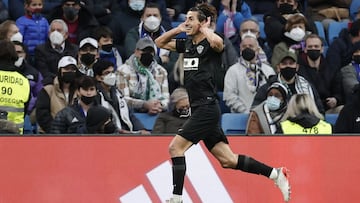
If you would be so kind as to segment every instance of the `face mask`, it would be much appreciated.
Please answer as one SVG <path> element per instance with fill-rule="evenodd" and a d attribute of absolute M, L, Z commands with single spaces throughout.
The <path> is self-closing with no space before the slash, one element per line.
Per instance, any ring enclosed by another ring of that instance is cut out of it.
<path fill-rule="evenodd" d="M 320 50 L 307 50 L 307 55 L 310 59 L 314 61 L 318 59 L 321 55 Z"/>
<path fill-rule="evenodd" d="M 191 112 L 189 108 L 182 108 L 178 109 L 175 109 L 175 115 L 181 118 L 186 118 L 190 116 Z"/>
<path fill-rule="evenodd" d="M 65 83 L 69 83 L 73 82 L 76 76 L 76 72 L 63 72 L 62 81 Z"/>
<path fill-rule="evenodd" d="M 145 27 L 149 30 L 148 31 L 152 32 L 157 31 L 160 25 L 160 19 L 154 16 L 149 16 L 151 17 L 146 18 L 144 23 Z"/>
<path fill-rule="evenodd" d="M 17 67 L 19 67 L 23 64 L 24 58 L 25 57 L 18 57 L 18 59 L 19 60 L 15 61 L 14 65 Z"/>
<path fill-rule="evenodd" d="M 150 53 L 142 53 L 141 56 L 140 61 L 142 64 L 143 65 L 146 67 L 149 67 L 153 61 L 153 55 Z"/>
<path fill-rule="evenodd" d="M 42 17 L 42 13 L 41 15 L 42 9 L 34 9 L 30 11 L 31 14 L 33 19 L 38 19 Z"/>
<path fill-rule="evenodd" d="M 52 44 L 55 45 L 61 45 L 64 41 L 64 36 L 59 32 L 55 30 L 56 31 L 51 32 L 49 36 L 49 38 Z"/>
<path fill-rule="evenodd" d="M 64 7 L 63 11 L 64 15 L 64 16 L 67 20 L 72 21 L 75 19 L 78 14 L 79 11 L 75 8 L 71 7 Z"/>
<path fill-rule="evenodd" d="M 81 61 L 84 65 L 89 66 L 95 62 L 95 55 L 90 53 L 85 53 L 87 54 L 82 54 L 80 58 Z"/>
<path fill-rule="evenodd" d="M 297 42 L 299 42 L 303 40 L 305 36 L 305 31 L 302 29 L 298 27 L 294 28 L 289 32 L 284 33 L 285 36 Z"/>
<path fill-rule="evenodd" d="M 109 86 L 114 86 L 116 82 L 116 77 L 115 73 L 110 73 L 106 75 L 105 75 L 103 79 L 104 84 L 108 85 Z"/>
<path fill-rule="evenodd" d="M 107 52 L 111 52 L 112 50 L 113 44 L 104 44 L 106 45 L 102 45 L 101 48 L 103 51 Z"/>
<path fill-rule="evenodd" d="M 250 60 L 254 59 L 255 55 L 255 51 L 249 48 L 245 48 L 244 51 L 243 49 L 241 54 L 243 58 L 247 61 L 252 61 Z"/>
<path fill-rule="evenodd" d="M 84 104 L 88 105 L 92 103 L 93 101 L 94 103 L 95 97 L 95 96 L 88 97 L 83 95 L 81 96 L 81 100 Z"/>
<path fill-rule="evenodd" d="M 286 81 L 289 81 L 290 80 L 295 76 L 296 72 L 296 68 L 289 67 L 285 67 L 285 68 L 280 69 L 280 73 Z"/>
<path fill-rule="evenodd" d="M 108 122 L 110 123 L 105 124 L 104 129 L 104 133 L 107 134 L 111 134 L 115 132 L 116 128 L 116 127 L 113 122 Z"/>
<path fill-rule="evenodd" d="M 23 37 L 21 33 L 19 32 L 15 33 L 12 37 L 11 35 L 10 41 L 15 42 L 13 41 L 21 42 L 22 44 L 23 40 Z"/>
<path fill-rule="evenodd" d="M 279 10 L 281 14 L 290 14 L 294 13 L 293 5 L 287 3 L 283 3 L 279 5 Z"/>
<path fill-rule="evenodd" d="M 353 59 L 356 64 L 360 64 L 360 55 L 353 55 Z"/>
<path fill-rule="evenodd" d="M 132 10 L 136 11 L 140 11 L 143 10 L 143 9 L 145 5 L 145 1 L 139 0 L 134 0 L 129 2 L 129 6 Z"/>
<path fill-rule="evenodd" d="M 279 109 L 281 105 L 281 100 L 278 98 L 274 96 L 268 96 L 266 102 L 266 104 L 270 111 L 274 111 Z"/>

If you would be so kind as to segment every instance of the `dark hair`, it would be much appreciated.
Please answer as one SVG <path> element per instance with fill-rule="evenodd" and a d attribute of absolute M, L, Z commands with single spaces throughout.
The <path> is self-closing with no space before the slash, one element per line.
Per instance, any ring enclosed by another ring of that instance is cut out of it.
<path fill-rule="evenodd" d="M 141 12 L 141 17 L 144 13 L 146 8 L 157 8 L 159 10 L 160 16 L 161 14 L 160 8 L 158 4 L 153 2 L 150 2 L 146 3 L 146 4 L 144 8 Z"/>
<path fill-rule="evenodd" d="M 1 60 L 13 63 L 18 59 L 18 57 L 13 43 L 7 40 L 0 40 L 0 48 L 1 46 L 0 53 L 0 58 Z"/>
<path fill-rule="evenodd" d="M 114 67 L 114 64 L 110 61 L 102 59 L 98 59 L 96 63 L 93 66 L 93 68 L 94 76 L 98 76 L 97 75 L 101 76 L 103 71 L 111 66 Z"/>
<path fill-rule="evenodd" d="M 198 5 L 200 6 L 190 8 L 189 11 L 198 12 L 198 16 L 197 16 L 199 21 L 202 22 L 207 20 L 207 17 L 209 17 L 211 18 L 211 22 L 216 22 L 217 16 L 217 12 L 215 7 L 207 3 L 203 3 L 203 4 Z"/>
<path fill-rule="evenodd" d="M 28 53 L 28 48 L 24 43 L 17 41 L 13 41 L 11 42 L 15 45 L 21 46 L 26 54 Z"/>
<path fill-rule="evenodd" d="M 77 89 L 78 89 L 82 88 L 86 90 L 90 88 L 91 87 L 96 87 L 96 83 L 94 78 L 86 75 L 83 75 L 78 79 L 77 84 Z"/>
<path fill-rule="evenodd" d="M 359 36 L 360 26 L 360 19 L 357 19 L 357 20 L 353 22 L 350 29 L 349 30 L 349 34 L 350 32 L 351 36 L 356 37 L 354 36 Z"/>
<path fill-rule="evenodd" d="M 108 37 L 113 38 L 113 33 L 111 29 L 109 27 L 105 26 L 100 26 L 96 28 L 95 28 L 93 32 L 93 36 L 98 42 L 102 36 L 103 37 L 105 38 Z"/>

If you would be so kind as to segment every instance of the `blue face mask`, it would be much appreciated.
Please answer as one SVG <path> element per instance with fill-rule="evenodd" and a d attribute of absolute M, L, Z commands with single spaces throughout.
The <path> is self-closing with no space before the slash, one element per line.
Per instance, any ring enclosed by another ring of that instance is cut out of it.
<path fill-rule="evenodd" d="M 266 105 L 267 105 L 270 111 L 275 111 L 279 109 L 281 105 L 281 100 L 274 96 L 268 96 L 266 101 Z"/>

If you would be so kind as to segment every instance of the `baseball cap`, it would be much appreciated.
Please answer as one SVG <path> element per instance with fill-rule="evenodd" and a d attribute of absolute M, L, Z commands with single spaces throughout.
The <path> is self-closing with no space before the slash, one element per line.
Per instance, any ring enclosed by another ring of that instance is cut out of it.
<path fill-rule="evenodd" d="M 77 67 L 77 63 L 76 59 L 71 56 L 64 56 L 59 60 L 58 64 L 58 68 L 62 68 L 67 66 L 70 65 L 75 65 L 73 66 Z"/>
<path fill-rule="evenodd" d="M 88 37 L 80 41 L 79 48 L 81 49 L 84 45 L 89 44 L 97 49 L 98 49 L 98 43 L 94 38 Z"/>
<path fill-rule="evenodd" d="M 280 53 L 280 58 L 279 56 L 280 61 L 278 62 L 282 62 L 285 58 L 290 58 L 294 60 L 296 63 L 297 61 L 297 56 L 295 52 L 295 50 L 290 48 L 290 49 L 284 51 Z"/>
<path fill-rule="evenodd" d="M 136 49 L 142 50 L 148 47 L 150 47 L 154 49 L 155 51 L 155 45 L 152 39 L 148 38 L 141 38 L 141 40 L 140 38 L 136 44 Z"/>

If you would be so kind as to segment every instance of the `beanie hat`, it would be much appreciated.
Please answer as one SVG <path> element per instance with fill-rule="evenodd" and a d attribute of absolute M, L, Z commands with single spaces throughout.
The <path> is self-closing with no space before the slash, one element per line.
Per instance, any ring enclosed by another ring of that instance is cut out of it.
<path fill-rule="evenodd" d="M 98 75 L 101 76 L 103 71 L 111 66 L 114 67 L 114 64 L 110 61 L 102 59 L 98 59 L 96 63 L 93 66 L 93 68 L 94 76 Z"/>
<path fill-rule="evenodd" d="M 280 91 L 281 94 L 285 102 L 286 101 L 288 100 L 288 91 L 287 89 L 282 83 L 278 82 L 274 82 L 274 84 L 273 82 L 267 90 L 267 93 L 272 89 L 274 88 Z"/>
<path fill-rule="evenodd" d="M 104 124 L 110 117 L 111 119 L 111 113 L 109 110 L 102 106 L 93 106 L 88 110 L 86 118 L 86 126 L 89 134 L 90 133 L 96 133 L 96 132 L 100 126 Z"/>

